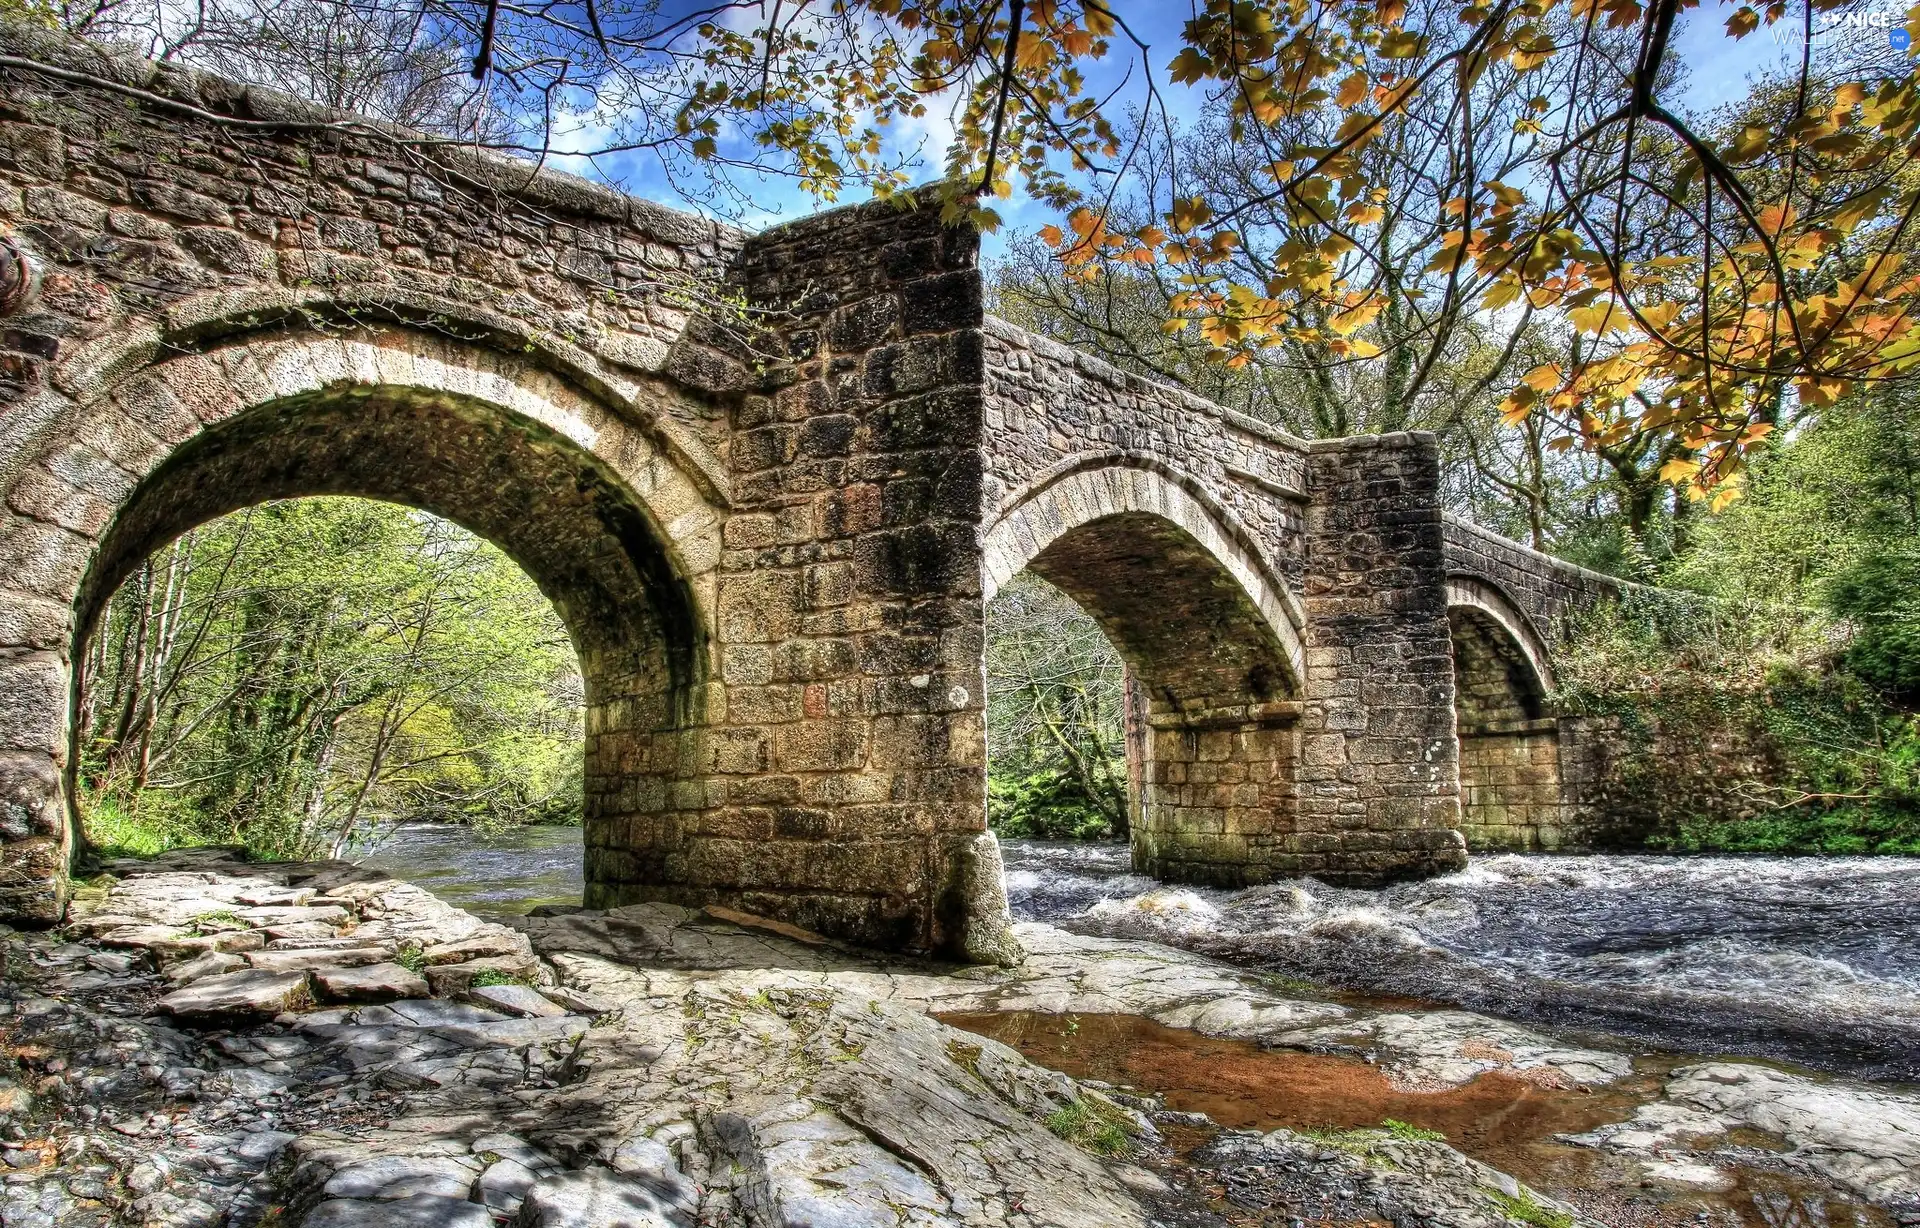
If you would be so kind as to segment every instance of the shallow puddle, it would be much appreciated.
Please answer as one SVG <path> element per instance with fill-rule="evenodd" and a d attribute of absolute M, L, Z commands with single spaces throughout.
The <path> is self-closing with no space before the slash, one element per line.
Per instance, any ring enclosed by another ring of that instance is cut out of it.
<path fill-rule="evenodd" d="M 1586 1131 L 1630 1116 L 1637 1106 L 1659 1097 L 1664 1075 L 1682 1059 L 1639 1059 L 1633 1078 L 1590 1090 L 1492 1072 L 1458 1088 L 1421 1093 L 1395 1088 L 1377 1068 L 1357 1058 L 1277 1049 L 1167 1027 L 1140 1016 L 999 1012 L 941 1016 L 948 1024 L 1009 1044 L 1037 1063 L 1072 1075 L 1156 1093 L 1170 1110 L 1203 1113 L 1225 1127 L 1314 1131 L 1377 1126 L 1388 1118 L 1445 1134 L 1451 1145 L 1617 1228 L 1690 1224 L 1740 1225 L 1744 1228 L 1884 1228 L 1893 1222 L 1881 1212 L 1851 1201 L 1823 1183 L 1768 1167 L 1769 1140 L 1755 1135 L 1726 1141 L 1736 1152 L 1712 1157 L 1731 1184 L 1720 1190 L 1704 1190 L 1648 1177 L 1636 1160 L 1560 1142 L 1554 1136 Z M 1190 1150 L 1201 1140 L 1184 1132 L 1175 1149 Z"/>

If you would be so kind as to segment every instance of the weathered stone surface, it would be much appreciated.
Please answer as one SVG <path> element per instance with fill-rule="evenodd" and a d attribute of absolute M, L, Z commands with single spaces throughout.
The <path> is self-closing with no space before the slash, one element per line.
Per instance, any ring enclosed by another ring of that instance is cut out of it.
<path fill-rule="evenodd" d="M 323 1186 L 322 1195 L 328 1198 L 376 1199 L 390 1200 L 425 1195 L 450 1199 L 464 1199 L 479 1172 L 477 1164 L 470 1159 L 450 1156 L 404 1157 L 387 1156 L 371 1159 L 339 1169 Z"/>
<path fill-rule="evenodd" d="M 196 957 L 173 964 L 167 971 L 168 981 L 176 987 L 188 985 L 207 976 L 226 974 L 242 970 L 250 966 L 241 955 L 210 951 Z"/>
<path fill-rule="evenodd" d="M 457 963 L 430 966 L 424 969 L 424 974 L 435 995 L 445 997 L 459 997 L 471 991 L 473 980 L 485 974 L 520 979 L 530 978 L 537 972 L 537 961 L 529 954 L 510 956 L 488 956 Z"/>
<path fill-rule="evenodd" d="M 693 1218 L 662 1200 L 646 1186 L 606 1169 L 593 1168 L 550 1176 L 536 1182 L 524 1192 L 515 1224 L 517 1228 L 691 1228 Z"/>
<path fill-rule="evenodd" d="M 340 949 L 259 951 L 249 953 L 244 957 L 252 967 L 269 972 L 307 971 L 328 968 L 342 969 L 368 966 L 387 962 L 393 957 L 393 950 L 383 947 L 356 947 Z"/>
<path fill-rule="evenodd" d="M 1641 1106 L 1630 1120 L 1571 1137 L 1571 1141 L 1654 1157 L 1680 1146 L 1717 1138 L 1742 1125 L 1783 1137 L 1795 1157 L 1875 1203 L 1920 1215 L 1920 1098 L 1902 1091 L 1823 1081 L 1747 1063 L 1717 1062 L 1683 1067 L 1672 1073 L 1662 1100 Z"/>
<path fill-rule="evenodd" d="M 271 972 L 248 970 L 205 977 L 162 998 L 159 1006 L 171 1014 L 189 1019 L 218 1018 L 237 1016 L 270 1016 L 308 1006 L 312 1000 L 306 972 Z"/>
<path fill-rule="evenodd" d="M 470 997 L 478 1004 L 500 1010 L 512 1015 L 528 1017 L 561 1017 L 570 1013 L 567 1009 L 555 1003 L 540 991 L 526 985 L 488 985 L 475 987 L 469 990 Z"/>
<path fill-rule="evenodd" d="M 445 1197 L 421 1195 L 409 1198 L 387 1201 L 351 1199 L 334 1199 L 319 1203 L 302 1222 L 302 1228 L 492 1228 L 492 1221 L 485 1208 L 477 1204 Z"/>
<path fill-rule="evenodd" d="M 397 999 L 422 998 L 429 994 L 429 986 L 425 979 L 403 966 L 393 963 L 377 963 L 366 966 L 350 968 L 319 968 L 314 971 L 313 978 L 323 997 L 331 1001 L 360 1002 L 385 1002 Z"/>

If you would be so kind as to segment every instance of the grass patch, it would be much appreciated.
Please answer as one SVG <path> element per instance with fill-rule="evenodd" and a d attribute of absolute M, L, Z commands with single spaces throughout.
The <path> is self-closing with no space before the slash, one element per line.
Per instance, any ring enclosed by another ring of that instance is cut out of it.
<path fill-rule="evenodd" d="M 470 986 L 474 988 L 517 985 L 530 987 L 531 983 L 528 978 L 511 974 L 495 969 L 485 969 L 475 974 L 470 982 Z"/>
<path fill-rule="evenodd" d="M 418 946 L 406 946 L 398 949 L 393 962 L 416 975 L 422 975 L 427 965 L 423 948 Z"/>
<path fill-rule="evenodd" d="M 1043 1121 L 1047 1128 L 1061 1138 L 1094 1154 L 1109 1158 L 1124 1155 L 1131 1149 L 1131 1122 L 1116 1105 L 1088 1095 L 1047 1116 Z"/>
<path fill-rule="evenodd" d="M 210 934 L 246 928 L 246 924 L 234 909 L 217 909 L 202 913 L 194 917 L 188 928 L 195 936 L 205 936 Z"/>
<path fill-rule="evenodd" d="M 951 1039 L 946 1044 L 947 1053 L 952 1061 L 978 1080 L 981 1076 L 979 1070 L 979 1061 L 984 1051 L 982 1046 Z"/>
<path fill-rule="evenodd" d="M 1404 1142 L 1446 1141 L 1443 1133 L 1394 1119 L 1387 1118 L 1379 1126 L 1342 1129 L 1303 1130 L 1299 1132 L 1302 1136 L 1322 1145 L 1346 1152 L 1368 1161 L 1387 1161 L 1381 1150 L 1389 1144 Z"/>
<path fill-rule="evenodd" d="M 1447 1136 L 1442 1132 L 1421 1127 L 1391 1118 L 1382 1120 L 1381 1128 L 1385 1130 L 1395 1139 L 1401 1141 L 1427 1141 L 1444 1142 Z"/>
<path fill-rule="evenodd" d="M 1483 1192 L 1510 1218 L 1538 1228 L 1572 1228 L 1573 1217 L 1564 1212 L 1553 1210 L 1535 1201 L 1523 1187 L 1518 1197 L 1483 1187 Z"/>
<path fill-rule="evenodd" d="M 93 800 L 91 806 L 83 803 L 85 831 L 88 843 L 103 857 L 109 859 L 124 857 L 149 858 L 187 843 L 165 822 L 128 813 L 114 798 L 103 797 Z"/>

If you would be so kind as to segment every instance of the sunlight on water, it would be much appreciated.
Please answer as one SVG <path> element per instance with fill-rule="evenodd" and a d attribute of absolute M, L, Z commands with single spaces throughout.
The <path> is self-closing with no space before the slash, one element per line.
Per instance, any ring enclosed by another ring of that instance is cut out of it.
<path fill-rule="evenodd" d="M 461 824 L 412 824 L 399 827 L 381 837 L 371 851 L 356 855 L 362 865 L 417 883 L 456 907 L 520 913 L 540 903 L 579 903 L 583 889 L 581 831 L 579 827 L 533 826 L 511 828 L 489 837 Z"/>

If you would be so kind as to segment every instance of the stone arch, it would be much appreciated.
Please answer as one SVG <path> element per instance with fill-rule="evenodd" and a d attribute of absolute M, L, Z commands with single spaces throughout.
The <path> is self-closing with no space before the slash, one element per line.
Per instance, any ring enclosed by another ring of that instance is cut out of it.
<path fill-rule="evenodd" d="M 1474 576 L 1455 574 L 1447 577 L 1446 590 L 1448 611 L 1470 611 L 1475 618 L 1495 629 L 1504 640 L 1509 653 L 1517 654 L 1530 675 L 1528 684 L 1533 693 L 1542 697 L 1554 689 L 1556 681 L 1551 652 L 1532 620 L 1495 586 Z"/>
<path fill-rule="evenodd" d="M 1219 575 L 1230 577 L 1285 660 L 1292 690 L 1304 676 L 1305 657 L 1299 630 L 1305 624 L 1300 605 L 1251 543 L 1251 538 L 1222 507 L 1194 491 L 1198 484 L 1159 466 L 1119 463 L 1116 457 L 1087 459 L 1064 471 L 1049 473 L 1010 494 L 987 533 L 984 556 L 986 599 L 1065 536 L 1089 524 L 1111 517 L 1142 517 L 1163 522 L 1189 543 L 1185 550 L 1197 550 Z"/>
<path fill-rule="evenodd" d="M 1556 845 L 1563 802 L 1558 727 L 1548 710 L 1547 699 L 1555 683 L 1551 656 L 1533 623 L 1494 586 L 1471 576 L 1455 575 L 1447 579 L 1448 620 L 1453 661 L 1460 772 L 1462 831 L 1471 850 L 1552 848 Z"/>
<path fill-rule="evenodd" d="M 720 514 L 695 483 L 646 433 L 534 359 L 439 335 L 398 328 L 347 333 L 287 332 L 244 337 L 136 367 L 64 412 L 11 484 L 5 537 L 12 566 L 2 602 L 17 624 L 0 630 L 14 648 L 0 675 L 13 718 L 0 771 L 0 795 L 36 829 L 9 845 L 9 903 L 19 915 L 53 915 L 74 837 L 68 777 L 74 648 L 120 580 L 152 550 L 199 523 L 263 500 L 321 494 L 361 495 L 414 506 L 452 519 L 504 548 L 553 601 L 574 640 L 587 685 L 587 878 L 630 880 L 636 845 L 672 843 L 674 784 L 693 770 L 688 736 L 705 725 L 710 654 L 705 629 L 718 559 Z"/>
<path fill-rule="evenodd" d="M 1129 668 L 1127 752 L 1132 786 L 1132 842 L 1136 869 L 1168 879 L 1236 884 L 1271 877 L 1265 853 L 1293 829 L 1298 746 L 1296 728 L 1306 674 L 1297 605 L 1228 515 L 1169 471 L 1095 461 L 1016 491 L 987 534 L 984 558 L 987 597 L 1022 570 L 1031 570 L 1073 598 L 1102 628 Z"/>

